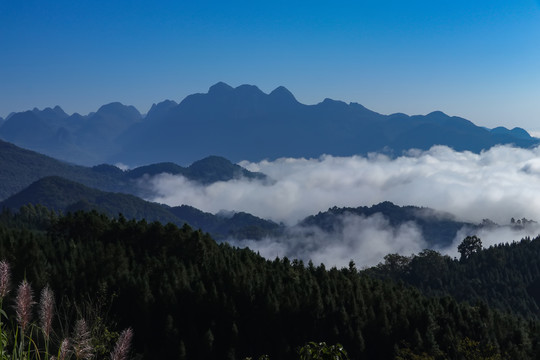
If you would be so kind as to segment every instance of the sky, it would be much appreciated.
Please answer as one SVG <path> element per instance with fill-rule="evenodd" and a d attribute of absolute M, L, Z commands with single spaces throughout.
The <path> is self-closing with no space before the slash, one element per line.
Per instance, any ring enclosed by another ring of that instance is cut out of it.
<path fill-rule="evenodd" d="M 168 99 L 180 101 L 188 94 L 206 92 L 211 85 L 223 81 L 232 86 L 251 83 L 267 93 L 279 86 L 286 86 L 302 104 L 315 104 L 327 98 L 359 103 L 379 113 L 425 114 L 435 110 L 466 118 L 481 126 L 519 126 L 540 133 L 540 2 L 532 0 L 501 1 L 423 0 L 395 1 L 202 1 L 0 0 L 0 117 L 14 112 L 60 105 L 66 112 L 86 114 L 113 100 L 136 106 L 143 114 L 155 103 Z"/>

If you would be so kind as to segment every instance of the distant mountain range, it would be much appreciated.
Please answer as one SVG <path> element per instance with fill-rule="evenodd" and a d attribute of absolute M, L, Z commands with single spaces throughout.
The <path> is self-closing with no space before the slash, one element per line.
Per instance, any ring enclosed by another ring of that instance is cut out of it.
<path fill-rule="evenodd" d="M 317 157 L 323 154 L 342 156 L 382 151 L 391 155 L 399 155 L 410 148 L 427 149 L 434 145 L 446 145 L 455 149 L 478 152 L 498 144 L 511 144 L 521 147 L 529 147 L 539 144 L 540 140 L 532 137 L 522 128 L 507 129 L 501 126 L 491 130 L 478 126 L 463 118 L 449 116 L 437 111 L 424 115 L 409 116 L 404 114 L 381 115 L 355 103 L 346 103 L 329 99 L 315 105 L 301 105 L 285 87 L 279 87 L 267 95 L 255 86 L 245 85 L 233 88 L 223 83 L 217 83 L 205 94 L 192 94 L 179 103 L 169 100 L 153 105 L 145 117 L 132 106 L 113 103 L 103 106 L 94 113 L 83 116 L 79 114 L 68 115 L 59 107 L 10 114 L 4 121 L 0 121 L 0 138 L 20 146 L 70 162 L 87 165 L 103 163 L 124 163 L 132 166 L 163 162 L 187 164 L 210 155 L 217 154 L 233 161 L 272 159 L 280 157 Z"/>

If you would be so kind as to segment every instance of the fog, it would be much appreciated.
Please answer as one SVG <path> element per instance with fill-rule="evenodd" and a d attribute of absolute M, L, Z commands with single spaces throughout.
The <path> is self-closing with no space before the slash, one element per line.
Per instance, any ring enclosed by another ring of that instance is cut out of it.
<path fill-rule="evenodd" d="M 325 265 L 343 267 L 352 259 L 360 266 L 368 266 L 378 264 L 387 253 L 399 253 L 407 256 L 425 249 L 426 244 L 418 227 L 412 222 L 408 222 L 396 227 L 390 226 L 388 220 L 379 214 L 368 217 L 349 215 L 343 219 L 343 228 L 332 233 L 328 233 L 316 227 L 293 226 L 287 229 L 284 236 L 280 238 L 266 238 L 262 240 L 245 240 L 229 239 L 230 244 L 240 247 L 248 247 L 258 252 L 263 256 L 270 259 L 281 257 L 297 258 L 306 261 L 312 260 L 314 264 L 324 263 Z"/>
<path fill-rule="evenodd" d="M 144 186 L 155 194 L 150 200 L 173 206 L 187 204 L 208 212 L 216 213 L 222 210 L 243 211 L 290 226 L 285 239 L 267 239 L 256 243 L 249 240 L 237 241 L 238 245 L 248 245 L 267 257 L 290 256 L 338 265 L 345 265 L 354 255 L 368 265 L 378 262 L 386 254 L 392 252 L 404 253 L 417 252 L 426 244 L 415 224 L 404 224 L 394 229 L 381 217 L 347 219 L 346 225 L 339 234 L 322 234 L 319 229 L 307 229 L 295 226 L 299 220 L 334 206 L 343 207 L 369 206 L 384 201 L 390 201 L 398 205 L 417 205 L 451 213 L 461 220 L 476 223 L 488 218 L 499 224 L 508 224 L 511 217 L 540 220 L 540 148 L 523 149 L 506 146 L 498 146 L 482 153 L 458 152 L 444 146 L 436 146 L 427 151 L 414 150 L 394 159 L 380 154 L 345 157 L 323 156 L 317 159 L 285 158 L 269 161 L 238 163 L 249 170 L 263 172 L 274 181 L 239 179 L 203 186 L 179 176 L 164 174 L 145 180 Z M 496 231 L 485 230 L 480 236 L 485 244 L 517 240 L 526 235 L 537 236 L 537 229 L 528 228 L 527 232 L 517 233 L 509 228 L 501 228 Z M 466 230 L 456 236 L 456 242 L 461 241 Z M 455 249 L 438 249 L 450 254 L 455 254 Z"/>
<path fill-rule="evenodd" d="M 361 268 L 375 265 L 383 261 L 384 256 L 391 253 L 396 253 L 407 256 L 413 255 L 429 247 L 417 225 L 413 222 L 408 222 L 395 226 L 391 226 L 386 218 L 379 213 L 368 217 L 352 215 L 347 215 L 343 220 L 343 227 L 332 233 L 326 232 L 316 227 L 307 227 L 297 225 L 287 228 L 284 236 L 277 238 L 270 237 L 260 240 L 240 239 L 229 239 L 228 242 L 235 246 L 242 247 L 248 247 L 269 259 L 279 257 L 298 258 L 306 262 L 312 260 L 314 264 L 323 263 L 328 266 L 346 267 L 351 259 Z M 507 225 L 481 229 L 476 231 L 466 227 L 462 228 L 456 235 L 452 244 L 445 247 L 434 246 L 433 249 L 453 258 L 459 258 L 457 247 L 467 235 L 476 235 L 481 238 L 483 247 L 520 240 L 526 236 L 533 237 L 540 234 L 540 224 L 531 224 L 525 227 L 512 227 Z"/>

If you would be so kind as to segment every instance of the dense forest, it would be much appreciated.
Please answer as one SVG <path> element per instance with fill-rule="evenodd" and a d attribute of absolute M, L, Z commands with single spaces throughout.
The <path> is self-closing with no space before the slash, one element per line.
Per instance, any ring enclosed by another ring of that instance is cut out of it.
<path fill-rule="evenodd" d="M 5 210 L 0 216 L 0 257 L 11 264 L 14 281 L 28 280 L 37 291 L 49 285 L 56 295 L 63 317 L 56 321 L 62 324 L 73 323 L 73 318 L 81 314 L 90 314 L 89 324 L 108 334 L 130 326 L 134 330 L 133 355 L 140 358 L 213 359 L 242 359 L 267 354 L 272 359 L 297 359 L 299 347 L 311 341 L 343 344 L 351 359 L 535 359 L 540 352 L 540 325 L 537 301 L 540 297 L 540 271 L 536 259 L 540 258 L 540 239 L 527 239 L 482 250 L 477 243 L 463 251 L 461 259 L 451 259 L 429 249 L 409 258 L 390 253 L 378 267 L 358 271 L 353 258 L 347 268 L 338 269 L 287 258 L 266 259 L 248 249 L 234 248 L 225 243 L 218 244 L 207 234 L 189 227 L 127 219 L 121 215 L 115 218 L 93 211 L 78 211 L 61 216 L 41 206 L 24 206 L 16 214 Z"/>

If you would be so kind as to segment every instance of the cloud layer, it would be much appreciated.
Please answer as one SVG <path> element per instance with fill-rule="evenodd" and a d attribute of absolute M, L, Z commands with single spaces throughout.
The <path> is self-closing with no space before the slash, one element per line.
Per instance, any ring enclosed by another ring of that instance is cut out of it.
<path fill-rule="evenodd" d="M 414 224 L 408 224 L 394 230 L 380 218 L 348 219 L 350 228 L 346 227 L 341 234 L 321 234 L 311 228 L 307 236 L 304 230 L 294 226 L 298 220 L 334 206 L 343 207 L 369 206 L 384 201 L 391 201 L 399 205 L 416 205 L 453 213 L 458 219 L 470 222 L 481 222 L 485 217 L 501 224 L 507 224 L 511 217 L 540 220 L 540 148 L 523 149 L 500 145 L 482 153 L 458 152 L 443 146 L 436 146 L 427 151 L 412 151 L 398 158 L 390 158 L 384 155 L 341 157 L 326 156 L 316 159 L 300 159 L 286 158 L 255 163 L 243 162 L 239 164 L 250 170 L 263 172 L 273 179 L 272 183 L 242 179 L 202 186 L 179 176 L 164 174 L 146 180 L 145 186 L 149 187 L 155 195 L 151 200 L 173 206 L 187 204 L 212 213 L 222 210 L 245 211 L 261 217 L 288 224 L 291 228 L 287 243 L 300 244 L 304 238 L 304 247 L 294 247 L 269 239 L 264 243 L 257 244 L 257 248 L 267 256 L 295 254 L 302 258 L 311 258 L 315 261 L 341 258 L 339 254 L 360 253 L 366 263 L 372 264 L 373 259 L 390 252 L 417 251 L 425 244 Z M 504 241 L 520 240 L 513 233 L 498 235 Z M 488 238 L 483 243 L 493 243 Z"/>
<path fill-rule="evenodd" d="M 407 256 L 425 249 L 426 244 L 418 227 L 412 222 L 408 222 L 395 227 L 390 226 L 389 221 L 379 213 L 369 217 L 350 215 L 343 217 L 343 227 L 335 232 L 329 233 L 322 230 L 317 227 L 293 226 L 287 229 L 284 236 L 279 238 L 268 238 L 261 240 L 244 240 L 230 239 L 230 243 L 239 247 L 248 247 L 258 252 L 263 256 L 270 259 L 286 256 L 290 258 L 297 258 L 306 261 L 312 260 L 314 264 L 324 263 L 329 266 L 345 267 L 351 259 L 361 266 L 376 265 L 387 253 L 399 253 Z"/>

